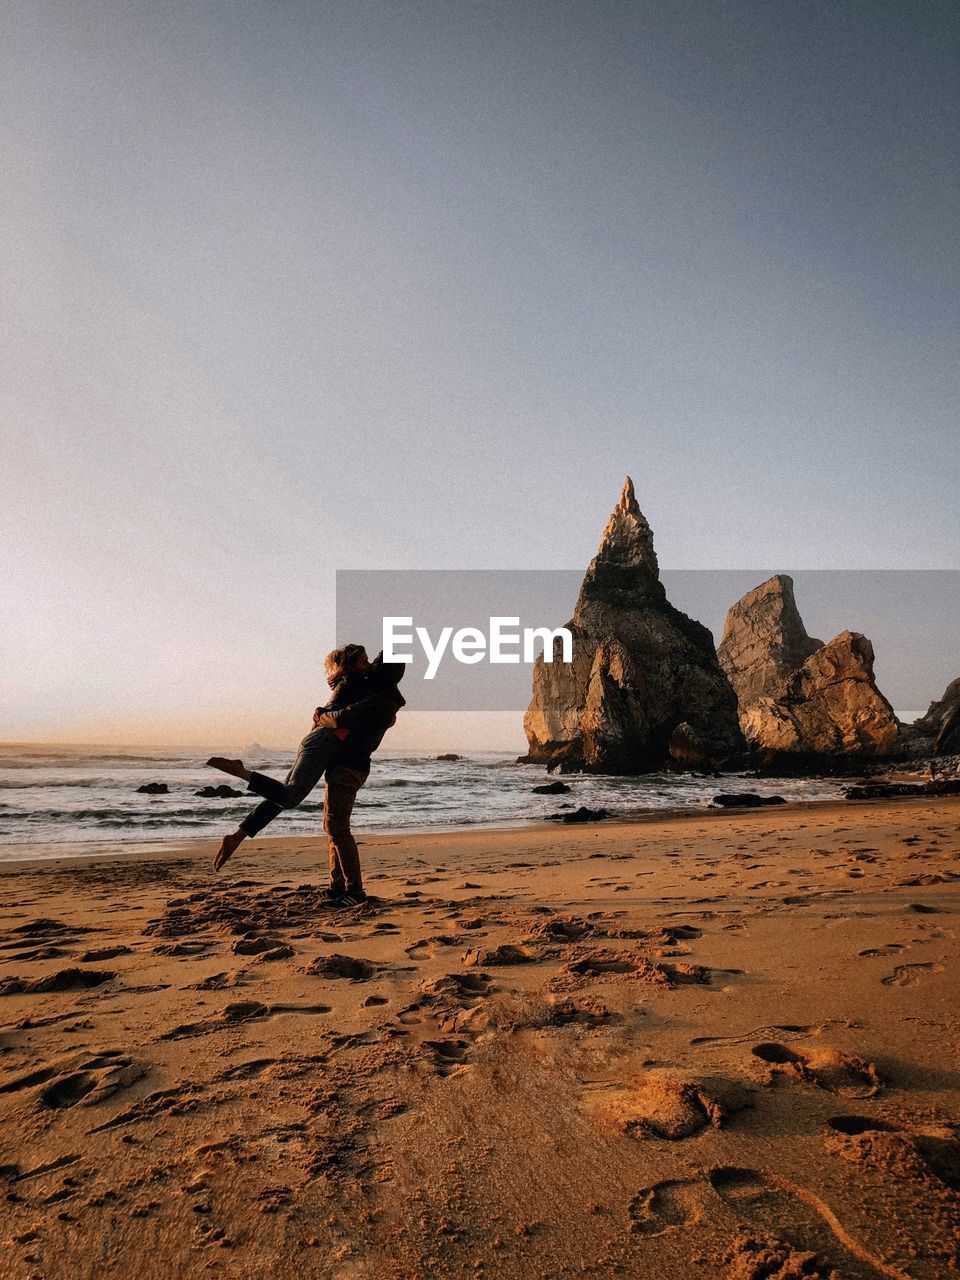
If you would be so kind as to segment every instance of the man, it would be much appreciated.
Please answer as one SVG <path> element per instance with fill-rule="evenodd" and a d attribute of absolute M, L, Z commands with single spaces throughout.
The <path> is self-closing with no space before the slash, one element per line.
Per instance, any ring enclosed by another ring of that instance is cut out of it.
<path fill-rule="evenodd" d="M 214 871 L 220 871 L 245 838 L 258 834 L 281 810 L 299 805 L 325 772 L 324 828 L 328 836 L 330 880 L 326 896 L 331 905 L 356 905 L 366 900 L 357 846 L 349 825 L 357 793 L 369 775 L 372 757 L 405 701 L 397 687 L 405 669 L 403 664 L 384 664 L 382 654 L 371 664 L 362 646 L 348 645 L 333 651 L 325 661 L 329 683 L 336 693 L 331 703 L 314 711 L 313 728 L 301 743 L 297 758 L 284 783 L 245 768 L 242 761 L 213 757 L 207 763 L 247 782 L 250 790 L 266 797 L 232 834 L 224 837 L 214 861 Z"/>
<path fill-rule="evenodd" d="M 326 896 L 332 905 L 352 906 L 366 901 L 358 848 L 349 825 L 358 790 L 366 782 L 371 766 L 371 756 L 379 747 L 387 731 L 396 721 L 397 712 L 406 703 L 397 686 L 405 670 L 404 664 L 383 662 L 382 653 L 368 669 L 366 696 L 354 703 L 330 709 L 318 708 L 314 716 L 315 728 L 347 732 L 327 768 L 324 802 L 324 827 L 329 843 L 329 883 Z"/>

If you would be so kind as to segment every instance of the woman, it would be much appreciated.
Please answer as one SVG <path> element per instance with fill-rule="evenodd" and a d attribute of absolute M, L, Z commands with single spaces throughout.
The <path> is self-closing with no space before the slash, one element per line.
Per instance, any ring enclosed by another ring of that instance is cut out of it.
<path fill-rule="evenodd" d="M 224 837 L 214 859 L 214 870 L 219 872 L 245 839 L 257 834 L 285 808 L 296 807 L 312 790 L 325 772 L 324 829 L 328 835 L 330 881 L 326 897 L 334 905 L 356 905 L 366 900 L 357 846 L 349 825 L 357 793 L 369 774 L 371 758 L 405 702 L 397 687 L 405 669 L 403 664 L 384 664 L 381 653 L 371 664 L 363 646 L 348 645 L 332 651 L 324 662 L 334 697 L 327 706 L 315 709 L 312 730 L 302 741 L 294 764 L 283 783 L 245 768 L 242 761 L 213 757 L 207 763 L 247 782 L 249 789 L 265 798 L 231 835 Z"/>

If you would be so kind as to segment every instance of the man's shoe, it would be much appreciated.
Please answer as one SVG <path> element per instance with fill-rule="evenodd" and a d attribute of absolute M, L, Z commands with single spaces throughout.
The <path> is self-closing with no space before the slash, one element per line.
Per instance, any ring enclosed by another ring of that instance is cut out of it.
<path fill-rule="evenodd" d="M 368 901 L 368 895 L 363 890 L 346 892 L 339 900 L 339 905 L 350 907 L 360 906 Z"/>
<path fill-rule="evenodd" d="M 346 891 L 327 888 L 320 894 L 320 904 L 323 906 L 339 906 L 344 904 L 344 900 L 347 896 Z"/>

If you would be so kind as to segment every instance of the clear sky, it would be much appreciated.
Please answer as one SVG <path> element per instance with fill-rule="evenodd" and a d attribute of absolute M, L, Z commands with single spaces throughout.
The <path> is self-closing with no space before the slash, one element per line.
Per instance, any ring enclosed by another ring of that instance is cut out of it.
<path fill-rule="evenodd" d="M 955 567 L 960 565 L 958 394 L 960 9 L 953 2 L 485 0 L 163 0 L 5 0 L 0 58 L 0 307 L 1 739 L 288 744 L 318 696 L 320 658 L 332 641 L 336 567 L 580 567 L 587 562 L 628 471 L 666 567 Z"/>

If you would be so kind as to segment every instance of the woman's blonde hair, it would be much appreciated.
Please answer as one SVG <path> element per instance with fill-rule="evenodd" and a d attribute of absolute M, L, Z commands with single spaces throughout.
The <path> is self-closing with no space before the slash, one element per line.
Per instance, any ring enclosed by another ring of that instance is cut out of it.
<path fill-rule="evenodd" d="M 325 660 L 325 668 L 328 676 L 334 676 L 354 670 L 360 662 L 367 660 L 366 650 L 363 645 L 348 644 L 335 649 L 328 654 Z"/>

